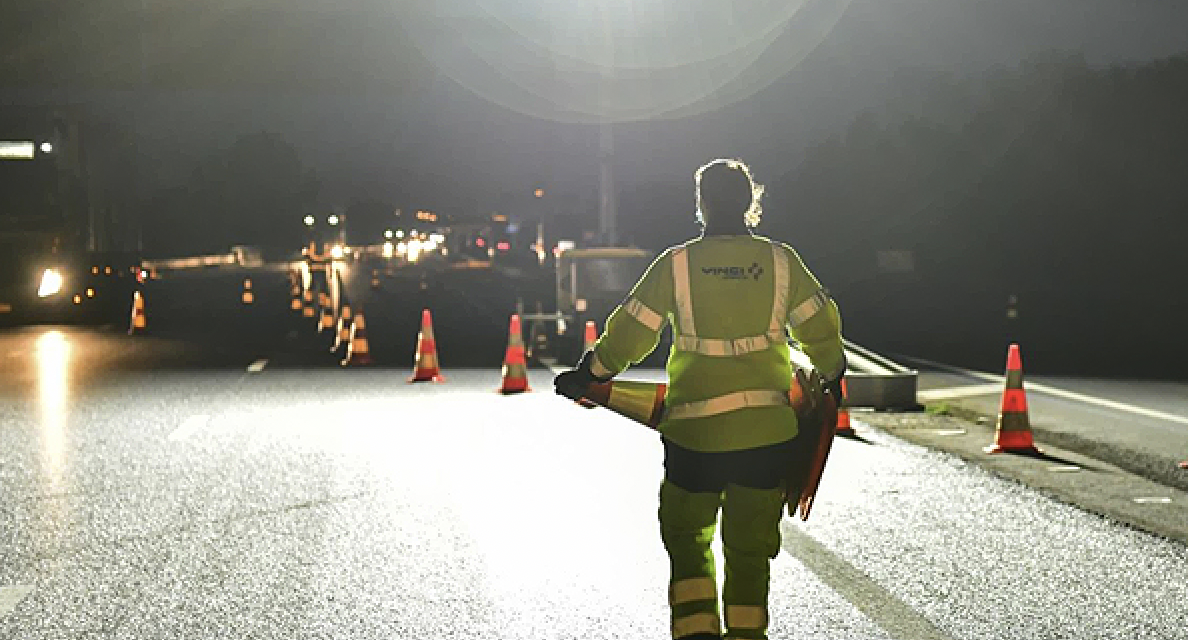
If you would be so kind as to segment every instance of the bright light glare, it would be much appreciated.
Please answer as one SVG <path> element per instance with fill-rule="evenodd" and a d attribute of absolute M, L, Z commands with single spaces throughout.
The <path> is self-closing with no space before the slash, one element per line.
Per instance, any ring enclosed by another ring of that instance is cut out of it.
<path fill-rule="evenodd" d="M 397 244 L 396 248 L 398 255 L 406 255 L 408 247 L 406 243 L 402 241 Z"/>
<path fill-rule="evenodd" d="M 394 246 L 392 242 L 388 241 L 383 244 L 382 249 L 382 254 L 384 258 L 391 258 L 394 253 Z"/>
<path fill-rule="evenodd" d="M 437 243 L 444 243 L 445 239 L 445 235 L 438 233 L 434 233 L 429 236 L 430 240 Z"/>
<path fill-rule="evenodd" d="M 45 269 L 42 275 L 38 290 L 38 296 L 43 298 L 57 294 L 62 289 L 63 279 L 60 273 L 54 269 Z"/>
<path fill-rule="evenodd" d="M 338 225 L 340 220 L 339 216 L 333 214 L 328 217 L 327 222 L 332 226 Z"/>
<path fill-rule="evenodd" d="M 316 221 L 313 215 L 306 215 L 303 220 L 304 224 L 311 227 L 315 224 Z"/>
<path fill-rule="evenodd" d="M 422 244 L 418 239 L 413 239 L 408 242 L 407 259 L 411 262 L 415 262 L 419 259 L 422 248 Z"/>
<path fill-rule="evenodd" d="M 52 152 L 54 147 L 50 142 L 43 142 L 40 146 L 41 152 L 47 154 Z"/>
<path fill-rule="evenodd" d="M 384 237 L 389 240 L 393 238 L 393 232 L 391 229 L 387 229 L 384 233 Z"/>
<path fill-rule="evenodd" d="M 0 141 L 0 160 L 30 160 L 34 158 L 34 143 L 30 141 Z"/>
<path fill-rule="evenodd" d="M 344 254 L 344 249 L 342 245 L 334 245 L 331 250 L 331 253 L 334 259 L 339 259 L 343 258 Z"/>
<path fill-rule="evenodd" d="M 405 234 L 403 230 L 396 230 L 395 234 L 394 234 L 396 238 L 403 238 Z"/>

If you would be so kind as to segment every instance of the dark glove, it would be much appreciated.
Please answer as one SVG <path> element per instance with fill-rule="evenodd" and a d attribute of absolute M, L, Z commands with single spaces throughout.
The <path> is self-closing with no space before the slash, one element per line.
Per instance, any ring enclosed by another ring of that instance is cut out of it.
<path fill-rule="evenodd" d="M 590 385 L 597 382 L 604 382 L 608 380 L 595 377 L 591 371 L 592 352 L 586 352 L 576 368 L 572 370 L 565 371 L 557 375 L 554 380 L 555 392 L 572 400 L 577 401 L 585 395 Z"/>

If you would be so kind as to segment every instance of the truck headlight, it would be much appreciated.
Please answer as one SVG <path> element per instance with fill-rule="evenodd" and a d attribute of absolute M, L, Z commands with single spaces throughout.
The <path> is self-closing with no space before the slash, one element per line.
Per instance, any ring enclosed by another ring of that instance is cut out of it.
<path fill-rule="evenodd" d="M 43 271 L 38 290 L 38 296 L 43 298 L 57 294 L 62 289 L 63 279 L 59 271 L 51 268 L 48 268 Z"/>

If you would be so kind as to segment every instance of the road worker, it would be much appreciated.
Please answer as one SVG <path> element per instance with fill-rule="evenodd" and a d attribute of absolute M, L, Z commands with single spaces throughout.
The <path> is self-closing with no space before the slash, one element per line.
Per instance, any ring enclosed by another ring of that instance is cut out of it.
<path fill-rule="evenodd" d="M 760 221 L 762 188 L 753 180 L 750 169 L 739 160 L 718 158 L 695 171 L 696 218 L 703 230 L 702 236 L 664 251 L 652 264 L 622 304 L 607 319 L 605 331 L 575 369 L 556 376 L 557 393 L 577 400 L 592 382 L 604 382 L 645 358 L 657 345 L 664 323 L 672 324 L 673 346 L 666 366 L 669 382 L 661 424 L 665 472 L 659 495 L 659 518 L 662 541 L 670 559 L 669 598 L 673 639 L 767 639 L 770 561 L 780 551 L 780 527 L 789 465 L 796 451 L 797 416 L 786 394 L 794 376 L 789 356 L 789 332 L 825 380 L 826 392 L 840 400 L 840 381 L 845 369 L 838 308 L 791 247 L 751 233 Z M 720 510 L 725 569 L 720 608 L 712 544 Z"/>

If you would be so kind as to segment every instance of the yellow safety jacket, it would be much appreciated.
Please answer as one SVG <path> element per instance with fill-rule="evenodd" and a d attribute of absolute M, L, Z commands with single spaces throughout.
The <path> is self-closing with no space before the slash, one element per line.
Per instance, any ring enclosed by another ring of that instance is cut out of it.
<path fill-rule="evenodd" d="M 787 402 L 792 376 L 787 338 L 791 334 L 824 378 L 832 381 L 845 370 L 838 308 L 791 247 L 766 238 L 744 235 L 703 237 L 666 250 L 651 265 L 623 303 L 612 312 L 591 358 L 591 371 L 600 378 L 616 375 L 646 357 L 657 345 L 665 322 L 673 326 L 673 343 L 667 363 L 668 383 L 665 414 L 658 428 L 664 436 L 680 446 L 706 452 L 738 450 L 779 443 L 797 435 L 796 413 Z"/>

